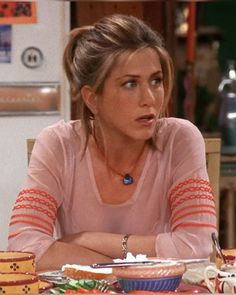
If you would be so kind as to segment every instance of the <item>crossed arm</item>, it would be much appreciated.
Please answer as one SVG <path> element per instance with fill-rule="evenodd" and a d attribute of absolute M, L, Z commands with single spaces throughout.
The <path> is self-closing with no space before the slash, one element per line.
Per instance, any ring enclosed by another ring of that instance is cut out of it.
<path fill-rule="evenodd" d="M 84 264 L 88 265 L 94 263 L 111 262 L 115 258 L 122 258 L 121 242 L 124 235 L 100 232 L 84 232 L 77 234 L 71 235 L 56 241 L 50 246 L 37 263 L 37 270 L 47 270 L 60 269 L 62 265 L 67 263 L 76 264 Z M 145 236 L 131 235 L 128 240 L 128 251 L 132 252 L 134 255 L 142 253 L 150 257 L 155 256 L 155 236 Z"/>

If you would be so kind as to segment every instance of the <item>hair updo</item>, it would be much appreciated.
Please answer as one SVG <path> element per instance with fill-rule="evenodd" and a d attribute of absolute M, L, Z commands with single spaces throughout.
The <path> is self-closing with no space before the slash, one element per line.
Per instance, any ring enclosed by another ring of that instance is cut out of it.
<path fill-rule="evenodd" d="M 86 26 L 75 29 L 71 31 L 69 40 L 64 51 L 63 64 L 70 86 L 70 94 L 72 100 L 78 101 L 79 109 L 79 117 L 85 130 L 86 138 L 91 131 L 91 118 L 94 116 L 82 100 L 80 91 L 83 86 L 88 85 L 94 88 L 96 93 L 101 94 L 104 86 L 104 82 L 111 71 L 118 57 L 123 53 L 128 51 L 133 52 L 140 49 L 149 48 L 155 49 L 159 56 L 163 74 L 163 80 L 165 95 L 165 110 L 169 100 L 173 86 L 173 67 L 172 60 L 164 47 L 162 37 L 141 20 L 133 16 L 116 14 L 103 18 L 92 26 Z"/>

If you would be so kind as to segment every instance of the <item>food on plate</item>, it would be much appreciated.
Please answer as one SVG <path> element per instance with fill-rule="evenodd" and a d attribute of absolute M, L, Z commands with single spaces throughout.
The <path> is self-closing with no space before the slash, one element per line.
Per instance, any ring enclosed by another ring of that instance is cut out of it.
<path fill-rule="evenodd" d="M 83 279 L 79 280 L 70 279 L 66 282 L 68 283 L 59 284 L 61 283 L 55 284 L 54 288 L 50 289 L 50 293 L 53 294 L 82 294 L 86 293 L 89 294 L 111 293 L 115 293 L 112 290 L 113 286 L 104 281 L 92 280 L 87 280 Z"/>
<path fill-rule="evenodd" d="M 135 257 L 131 252 L 127 252 L 126 258 L 122 259 L 115 259 L 112 261 L 116 263 L 119 262 L 135 262 L 144 261 L 148 261 L 148 259 L 146 255 L 144 254 L 137 254 Z"/>
<path fill-rule="evenodd" d="M 114 275 L 112 273 L 112 268 L 92 268 L 92 267 L 88 265 L 71 264 L 67 264 L 62 266 L 62 272 L 63 270 L 65 276 L 70 278 L 77 279 L 93 279 L 97 280 L 110 279 L 114 279 Z M 148 260 L 146 256 L 147 255 L 139 254 L 133 257 L 132 253 L 128 252 L 127 255 L 126 259 L 114 259 L 113 262 L 118 262 L 139 261 L 143 261 Z"/>
<path fill-rule="evenodd" d="M 62 266 L 62 272 L 63 270 L 65 276 L 71 278 L 78 280 L 81 279 L 87 279 L 102 280 L 113 279 L 114 277 L 114 275 L 112 273 L 112 269 L 110 268 L 105 268 L 95 269 L 87 265 L 69 264 L 67 264 Z"/>
<path fill-rule="evenodd" d="M 136 278 L 134 279 L 141 278 L 150 278 L 148 279 L 154 278 L 169 277 L 179 275 L 181 275 L 181 277 L 186 270 L 186 265 L 183 263 L 176 262 L 172 261 L 164 261 L 164 260 L 160 262 L 156 262 L 155 264 L 148 266 L 137 266 L 121 267 L 117 267 L 113 268 L 113 273 L 116 277 L 123 278 L 129 278 L 127 279 Z"/>

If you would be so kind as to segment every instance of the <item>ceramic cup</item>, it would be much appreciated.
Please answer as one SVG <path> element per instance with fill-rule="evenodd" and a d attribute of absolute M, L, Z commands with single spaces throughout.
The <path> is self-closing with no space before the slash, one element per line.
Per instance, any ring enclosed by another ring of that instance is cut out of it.
<path fill-rule="evenodd" d="M 233 265 L 235 264 L 236 266 L 236 249 L 232 248 L 228 249 L 222 249 L 223 254 L 227 265 Z M 219 267 L 219 270 L 224 263 L 222 259 L 219 255 L 220 254 L 216 253 L 215 258 L 215 263 L 218 269 Z"/>
<path fill-rule="evenodd" d="M 0 251 L 0 273 L 12 273 L 16 272 L 27 273 L 35 273 L 35 256 L 34 254 L 30 252 L 10 251 Z"/>
<path fill-rule="evenodd" d="M 35 274 L 23 273 L 0 273 L 0 294 L 24 294 L 35 293 L 39 293 L 39 280 L 37 275 Z"/>
<path fill-rule="evenodd" d="M 205 268 L 204 273 L 204 279 L 206 284 L 208 288 L 211 293 L 236 293 L 236 267 L 231 267 L 229 270 L 228 265 L 224 270 L 220 270 L 217 268 L 213 266 L 209 266 Z"/>
<path fill-rule="evenodd" d="M 236 265 L 232 265 L 228 264 L 225 265 L 224 263 L 222 266 L 221 264 L 221 269 L 219 270 L 231 273 L 234 273 L 236 276 Z"/>

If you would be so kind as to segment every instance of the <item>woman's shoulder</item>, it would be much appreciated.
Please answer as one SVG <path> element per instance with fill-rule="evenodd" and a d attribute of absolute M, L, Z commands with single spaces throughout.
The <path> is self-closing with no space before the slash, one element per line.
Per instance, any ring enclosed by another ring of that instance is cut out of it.
<path fill-rule="evenodd" d="M 164 132 L 164 133 L 176 135 L 177 133 L 179 137 L 180 136 L 182 135 L 185 136 L 187 135 L 192 136 L 202 136 L 201 132 L 200 131 L 196 125 L 195 125 L 190 121 L 185 119 L 173 117 L 169 117 L 167 118 L 160 119 L 160 132 Z"/>
<path fill-rule="evenodd" d="M 181 145 L 184 147 L 194 144 L 197 146 L 204 146 L 204 140 L 202 134 L 198 128 L 198 127 L 188 120 L 180 118 L 170 117 L 161 119 L 160 120 L 159 128 L 157 132 L 156 143 L 157 147 L 161 150 L 166 150 L 166 147 L 176 146 L 176 144 Z"/>
<path fill-rule="evenodd" d="M 78 120 L 74 120 L 66 121 L 63 119 L 62 119 L 53 124 L 46 127 L 40 132 L 39 136 L 40 138 L 45 137 L 52 137 L 62 139 L 70 139 L 73 137 L 77 136 L 81 134 L 81 122 Z"/>
<path fill-rule="evenodd" d="M 188 128 L 198 128 L 192 122 L 186 119 L 174 117 L 167 117 L 160 119 L 160 120 L 163 125 L 164 126 L 173 128 L 175 126 L 177 128 L 185 127 Z"/>
<path fill-rule="evenodd" d="M 85 139 L 84 133 L 82 131 L 81 124 L 82 123 L 78 120 L 69 121 L 61 120 L 53 124 L 44 128 L 39 134 L 36 139 L 36 143 L 42 144 L 40 145 L 45 147 L 45 143 L 48 148 L 66 151 L 70 150 L 75 152 L 76 151 L 78 152 L 83 150 Z"/>

